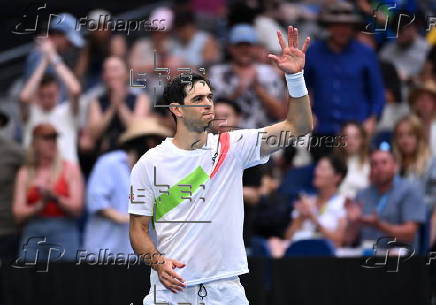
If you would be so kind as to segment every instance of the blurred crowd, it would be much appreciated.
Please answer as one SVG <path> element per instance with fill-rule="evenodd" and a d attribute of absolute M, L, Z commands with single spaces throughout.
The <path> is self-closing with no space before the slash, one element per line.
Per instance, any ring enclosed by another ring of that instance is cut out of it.
<path fill-rule="evenodd" d="M 218 127 L 215 133 L 237 128 L 259 128 L 284 119 L 287 111 L 287 92 L 284 76 L 266 56 L 281 52 L 276 35 L 277 30 L 285 35 L 288 24 L 299 28 L 301 44 L 307 35 L 311 37 L 304 72 L 316 124 L 313 133 L 274 154 L 267 164 L 247 169 L 243 177 L 245 214 L 244 237 L 250 256 L 262 250 L 276 258 L 299 250 L 298 243 L 317 240 L 332 248 L 361 247 L 382 237 L 391 236 L 424 252 L 436 245 L 436 27 L 429 26 L 436 7 L 425 1 L 398 1 L 393 10 L 388 1 L 316 1 L 211 1 L 193 0 L 188 2 L 177 1 L 153 8 L 147 20 L 159 20 L 159 28 L 139 31 L 130 36 L 105 25 L 111 14 L 103 9 L 88 12 L 88 20 L 104 20 L 96 29 L 79 32 L 75 27 L 78 19 L 67 13 L 59 14 L 48 30 L 48 35 L 36 37 L 33 48 L 27 57 L 22 78 L 11 92 L 10 98 L 19 110 L 19 117 L 4 111 L 0 113 L 1 130 L 14 123 L 14 133 L 0 133 L 0 257 L 34 259 L 37 251 L 41 260 L 50 254 L 50 247 L 41 247 L 41 236 L 47 244 L 61 245 L 65 251 L 62 259 L 75 260 L 78 248 L 97 254 L 102 249 L 112 253 L 132 253 L 128 234 L 129 218 L 127 211 L 130 170 L 141 155 L 175 132 L 175 123 L 167 108 L 158 107 L 166 80 L 183 73 L 189 78 L 190 73 L 205 74 L 211 81 L 214 92 L 216 118 L 225 119 L 227 127 Z"/>

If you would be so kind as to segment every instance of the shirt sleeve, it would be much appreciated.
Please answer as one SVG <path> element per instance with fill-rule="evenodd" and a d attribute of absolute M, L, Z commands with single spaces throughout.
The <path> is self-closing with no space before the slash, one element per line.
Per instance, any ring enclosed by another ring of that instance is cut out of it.
<path fill-rule="evenodd" d="M 233 147 L 233 151 L 239 159 L 241 163 L 243 169 L 249 168 L 258 164 L 265 164 L 269 159 L 269 155 L 261 157 L 260 155 L 260 151 L 262 140 L 262 135 L 266 135 L 265 128 L 261 128 L 257 129 L 245 129 L 237 130 L 230 132 L 231 147 Z"/>
<path fill-rule="evenodd" d="M 95 213 L 100 210 L 106 209 L 111 207 L 110 201 L 113 185 L 113 180 L 110 171 L 111 166 L 103 159 L 97 162 L 93 170 L 90 175 L 87 192 L 87 209 L 90 214 Z"/>
<path fill-rule="evenodd" d="M 153 216 L 153 210 L 154 198 L 151 181 L 149 179 L 146 170 L 145 164 L 138 161 L 134 166 L 131 173 L 130 180 L 130 184 L 128 208 L 128 213 L 133 214 L 145 216 Z"/>

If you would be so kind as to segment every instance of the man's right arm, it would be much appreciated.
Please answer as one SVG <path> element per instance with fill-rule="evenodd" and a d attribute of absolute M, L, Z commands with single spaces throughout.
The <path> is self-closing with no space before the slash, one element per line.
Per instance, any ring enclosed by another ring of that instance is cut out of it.
<path fill-rule="evenodd" d="M 179 274 L 174 271 L 175 268 L 182 268 L 186 265 L 176 260 L 164 257 L 156 248 L 149 234 L 149 224 L 152 216 L 146 216 L 130 214 L 130 227 L 129 234 L 132 247 L 137 255 L 154 269 L 158 274 L 160 282 L 168 289 L 175 293 L 182 291 L 184 287 L 186 287 L 185 281 Z"/>
<path fill-rule="evenodd" d="M 146 173 L 146 168 L 145 163 L 137 162 L 133 168 L 131 173 L 130 180 L 131 191 L 128 211 L 130 215 L 130 226 L 129 233 L 131 245 L 134 251 L 143 261 L 151 266 L 157 272 L 160 282 L 168 289 L 175 293 L 182 290 L 182 288 L 186 286 L 185 281 L 179 274 L 174 271 L 175 268 L 184 268 L 185 264 L 176 260 L 162 256 L 164 255 L 159 253 L 149 234 L 149 229 L 150 221 L 153 216 L 153 208 L 154 198 L 151 189 L 151 184 Z M 141 192 L 135 196 L 134 192 Z"/>
<path fill-rule="evenodd" d="M 135 253 L 139 255 L 141 259 L 144 259 L 144 262 L 148 264 L 155 270 L 158 263 L 163 263 L 161 255 L 156 248 L 149 234 L 149 224 L 152 216 L 146 216 L 130 214 L 130 226 L 129 235 L 131 244 L 133 249 Z M 143 258 L 151 258 L 149 261 Z"/>

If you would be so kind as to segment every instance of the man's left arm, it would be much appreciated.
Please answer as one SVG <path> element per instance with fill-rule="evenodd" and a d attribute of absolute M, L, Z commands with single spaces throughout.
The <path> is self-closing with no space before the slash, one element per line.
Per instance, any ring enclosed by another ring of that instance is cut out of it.
<path fill-rule="evenodd" d="M 312 115 L 309 96 L 305 84 L 303 74 L 303 70 L 305 62 L 305 53 L 308 47 L 310 40 L 308 36 L 303 45 L 302 49 L 298 49 L 298 29 L 290 26 L 288 28 L 288 43 L 285 42 L 280 32 L 277 33 L 280 46 L 282 50 L 282 54 L 278 56 L 271 54 L 267 56 L 285 73 L 289 93 L 288 104 L 288 111 L 285 120 L 270 126 L 265 127 L 266 134 L 262 137 L 260 156 L 266 156 L 282 148 L 280 145 L 269 145 L 267 139 L 273 137 L 277 139 L 283 134 L 287 135 L 289 134 L 295 137 L 304 135 L 312 131 L 313 126 Z M 286 141 L 287 145 L 291 141 Z"/>

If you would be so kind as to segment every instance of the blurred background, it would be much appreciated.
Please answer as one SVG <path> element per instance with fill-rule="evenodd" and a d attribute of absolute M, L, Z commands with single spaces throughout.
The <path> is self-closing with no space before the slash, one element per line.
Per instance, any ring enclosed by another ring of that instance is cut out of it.
<path fill-rule="evenodd" d="M 158 1 L 77 1 L 72 2 L 38 1 L 9 1 L 2 4 L 0 23 L 1 45 L 0 60 L 0 304 L 142 304 L 142 299 L 148 292 L 149 269 L 133 255 L 128 235 L 129 172 L 140 156 L 175 132 L 175 124 L 167 108 L 160 106 L 165 82 L 178 75 L 202 74 L 210 79 L 214 92 L 216 118 L 226 119 L 226 127 L 213 128 L 210 132 L 225 132 L 237 128 L 259 128 L 284 119 L 287 112 L 287 91 L 284 75 L 266 56 L 281 53 L 276 32 L 286 35 L 288 25 L 298 26 L 300 46 L 307 36 L 311 38 L 304 74 L 312 105 L 315 127 L 311 135 L 289 139 L 290 145 L 273 154 L 268 163 L 244 171 L 244 240 L 249 260 L 250 274 L 241 277 L 251 304 L 435 304 L 436 248 L 436 2 L 420 0 L 340 1 L 336 0 Z"/>

